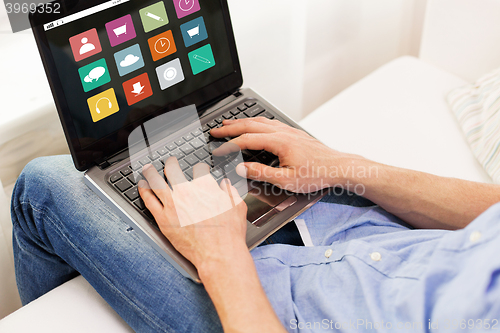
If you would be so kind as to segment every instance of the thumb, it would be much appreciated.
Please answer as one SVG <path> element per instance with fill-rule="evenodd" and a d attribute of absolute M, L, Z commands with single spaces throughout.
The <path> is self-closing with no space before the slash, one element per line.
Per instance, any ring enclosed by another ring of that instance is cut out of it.
<path fill-rule="evenodd" d="M 290 169 L 284 168 L 276 168 L 265 165 L 260 163 L 252 162 L 248 162 L 239 164 L 236 168 L 236 172 L 239 176 L 254 180 L 266 182 L 276 185 L 284 185 L 290 177 Z"/>

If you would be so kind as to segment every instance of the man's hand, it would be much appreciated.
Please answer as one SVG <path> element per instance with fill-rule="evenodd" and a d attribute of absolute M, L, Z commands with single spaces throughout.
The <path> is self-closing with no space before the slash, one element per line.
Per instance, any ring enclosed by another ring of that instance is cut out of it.
<path fill-rule="evenodd" d="M 192 182 L 188 182 L 181 170 L 176 158 L 172 157 L 166 161 L 164 172 L 172 187 L 170 188 L 154 167 L 150 165 L 144 166 L 143 173 L 148 183 L 142 180 L 139 184 L 139 192 L 144 201 L 146 206 L 152 213 L 161 231 L 171 242 L 175 248 L 198 268 L 204 263 L 211 261 L 224 259 L 226 254 L 238 247 L 239 250 L 246 249 L 245 237 L 246 233 L 246 216 L 247 208 L 235 189 L 228 180 L 223 180 L 219 186 L 210 173 L 209 166 L 203 163 L 196 165 L 193 170 L 194 178 Z"/>
<path fill-rule="evenodd" d="M 210 174 L 208 164 L 197 164 L 193 171 L 194 181 L 188 182 L 182 172 L 176 159 L 172 157 L 166 161 L 164 172 L 168 181 L 172 186 L 172 190 L 152 165 L 145 166 L 142 171 L 147 181 L 139 182 L 139 192 L 147 207 L 152 213 L 162 232 L 177 250 L 195 265 L 202 281 L 218 313 L 225 332 L 281 332 L 285 331 L 269 302 L 260 283 L 259 278 L 246 244 L 247 208 L 236 190 L 228 180 L 222 180 L 220 187 Z"/>
<path fill-rule="evenodd" d="M 230 142 L 239 146 L 242 150 L 246 149 L 253 150 L 265 150 L 279 157 L 280 163 L 280 168 L 275 168 L 254 162 L 240 164 L 236 169 L 237 173 L 241 176 L 274 184 L 286 190 L 298 193 L 307 193 L 334 186 L 346 186 L 346 180 L 343 176 L 347 170 L 352 167 L 354 161 L 364 159 L 359 156 L 341 153 L 326 146 L 303 131 L 291 127 L 276 120 L 272 120 L 262 117 L 234 120 L 224 120 L 224 127 L 212 129 L 210 134 L 217 138 L 226 137 L 236 137 Z"/>

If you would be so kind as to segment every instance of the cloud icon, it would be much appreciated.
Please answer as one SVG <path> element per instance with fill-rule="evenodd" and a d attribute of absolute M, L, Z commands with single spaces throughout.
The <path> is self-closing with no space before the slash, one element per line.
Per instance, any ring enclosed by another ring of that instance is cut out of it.
<path fill-rule="evenodd" d="M 120 62 L 120 66 L 123 67 L 127 67 L 132 65 L 136 63 L 140 59 L 139 57 L 132 54 L 130 54 L 126 56 L 124 60 Z"/>

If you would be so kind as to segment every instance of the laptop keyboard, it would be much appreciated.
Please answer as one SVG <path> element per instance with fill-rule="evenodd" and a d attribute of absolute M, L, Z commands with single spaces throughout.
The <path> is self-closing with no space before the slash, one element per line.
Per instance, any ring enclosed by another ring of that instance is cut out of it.
<path fill-rule="evenodd" d="M 152 164 L 164 178 L 163 168 L 166 160 L 172 156 L 176 157 L 184 174 L 189 181 L 193 179 L 193 166 L 199 163 L 205 163 L 210 166 L 212 176 L 219 182 L 227 176 L 233 184 L 242 179 L 233 171 L 226 175 L 223 170 L 227 170 L 227 164 L 232 163 L 234 167 L 242 161 L 232 161 L 221 159 L 212 159 L 212 155 L 209 147 L 213 144 L 219 146 L 228 140 L 224 139 L 216 139 L 209 134 L 210 129 L 222 126 L 222 121 L 226 119 L 239 119 L 263 116 L 269 119 L 276 118 L 255 100 L 243 102 L 239 106 L 209 120 L 199 128 L 181 136 L 173 142 L 168 143 L 146 156 L 114 173 L 109 176 L 109 183 L 131 203 L 138 210 L 151 220 L 153 224 L 157 227 L 152 215 L 146 208 L 138 192 L 137 182 L 143 178 L 141 173 L 143 165 Z M 273 166 L 279 164 L 278 158 L 273 154 L 263 151 L 255 151 L 243 150 L 242 155 L 245 162 L 258 162 Z"/>

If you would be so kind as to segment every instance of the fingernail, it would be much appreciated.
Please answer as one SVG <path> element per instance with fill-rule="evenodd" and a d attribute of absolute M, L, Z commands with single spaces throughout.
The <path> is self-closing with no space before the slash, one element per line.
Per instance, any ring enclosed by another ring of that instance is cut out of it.
<path fill-rule="evenodd" d="M 239 163 L 241 164 L 238 164 L 235 170 L 238 175 L 242 177 L 247 178 L 248 169 L 243 163 Z"/>
<path fill-rule="evenodd" d="M 236 120 L 230 119 L 226 120 L 225 121 L 224 119 L 223 124 L 230 124 L 234 122 Z"/>

